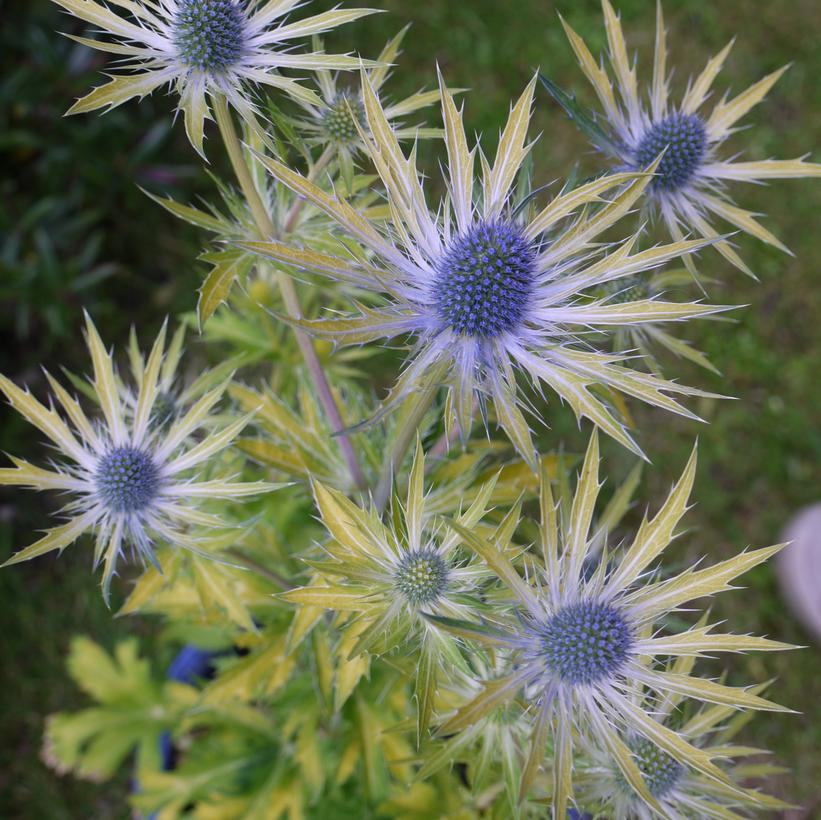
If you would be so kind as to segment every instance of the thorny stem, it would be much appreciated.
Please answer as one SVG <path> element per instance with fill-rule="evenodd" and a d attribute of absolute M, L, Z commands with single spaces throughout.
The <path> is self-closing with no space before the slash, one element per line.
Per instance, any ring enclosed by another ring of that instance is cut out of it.
<path fill-rule="evenodd" d="M 266 207 L 261 198 L 251 175 L 225 97 L 218 94 L 214 101 L 215 118 L 227 152 L 241 188 L 250 208 L 262 239 L 274 238 L 277 232 Z M 294 328 L 295 337 L 330 424 L 339 441 L 340 448 L 354 482 L 358 488 L 363 489 L 366 483 L 349 436 L 343 432 L 345 426 L 330 385 L 308 334 L 300 328 Z M 293 318 L 300 318 L 302 314 L 296 290 L 292 280 L 283 271 L 277 271 L 277 279 L 288 314 Z M 299 211 L 295 204 L 288 220 L 295 224 Z M 323 155 L 314 167 L 314 176 L 318 173 L 317 167 L 323 159 L 326 166 L 330 158 Z"/>

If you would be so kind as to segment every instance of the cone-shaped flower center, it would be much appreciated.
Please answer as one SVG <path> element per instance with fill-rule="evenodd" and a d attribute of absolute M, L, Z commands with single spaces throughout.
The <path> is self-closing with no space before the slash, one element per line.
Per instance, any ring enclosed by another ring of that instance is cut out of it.
<path fill-rule="evenodd" d="M 179 0 L 178 9 L 174 18 L 174 41 L 179 59 L 187 66 L 213 73 L 222 71 L 237 63 L 243 54 L 245 43 L 245 9 L 233 0 Z"/>
<path fill-rule="evenodd" d="M 581 601 L 561 608 L 549 618 L 540 631 L 543 657 L 548 667 L 566 683 L 573 685 L 594 683 L 606 678 L 611 678 L 618 673 L 631 651 L 634 641 L 633 631 L 621 612 L 609 604 L 593 601 Z"/>
<path fill-rule="evenodd" d="M 666 149 L 652 184 L 653 188 L 669 191 L 677 190 L 689 182 L 704 160 L 707 147 L 707 138 L 705 125 L 700 117 L 677 112 L 653 124 L 646 132 L 639 142 L 635 150 L 635 162 L 637 167 L 644 168 L 648 166 Z"/>
<path fill-rule="evenodd" d="M 634 760 L 640 771 L 650 793 L 657 798 L 663 797 L 673 789 L 685 771 L 685 767 L 650 741 L 642 739 L 629 745 L 634 755 Z"/>
<path fill-rule="evenodd" d="M 470 336 L 491 337 L 516 329 L 523 320 L 532 297 L 536 258 L 535 247 L 517 224 L 504 220 L 480 221 L 450 242 L 438 265 L 433 290 L 436 309 L 441 318 L 457 333 Z"/>
<path fill-rule="evenodd" d="M 649 290 L 646 276 L 640 274 L 621 278 L 605 283 L 597 294 L 606 299 L 608 304 L 622 304 L 649 298 Z"/>
<path fill-rule="evenodd" d="M 341 92 L 329 105 L 322 115 L 322 126 L 328 138 L 333 141 L 343 144 L 354 142 L 359 138 L 357 123 L 362 127 L 365 123 L 365 115 L 363 103 L 359 98 L 353 96 L 347 92 Z"/>
<path fill-rule="evenodd" d="M 425 549 L 406 554 L 399 563 L 395 575 L 395 586 L 405 597 L 412 604 L 417 606 L 431 603 L 437 600 L 447 587 L 448 579 L 448 569 L 447 565 L 440 555 L 431 549 Z"/>
<path fill-rule="evenodd" d="M 150 455 L 144 451 L 129 447 L 116 447 L 100 458 L 95 477 L 98 492 L 104 503 L 113 511 L 119 513 L 132 513 L 141 511 L 154 501 L 160 488 L 160 475 L 156 464 Z"/>

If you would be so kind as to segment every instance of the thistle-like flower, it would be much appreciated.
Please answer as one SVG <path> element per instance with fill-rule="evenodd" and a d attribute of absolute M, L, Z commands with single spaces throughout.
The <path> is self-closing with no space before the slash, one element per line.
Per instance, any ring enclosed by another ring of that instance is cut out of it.
<path fill-rule="evenodd" d="M 564 817 L 572 796 L 573 748 L 577 727 L 583 730 L 591 745 L 606 750 L 639 798 L 655 811 L 661 812 L 658 796 L 653 794 L 624 735 L 649 742 L 676 762 L 718 784 L 728 784 L 727 776 L 713 761 L 717 752 L 695 746 L 691 737 L 666 725 L 641 700 L 645 689 L 664 699 L 685 697 L 738 709 L 786 710 L 746 689 L 694 676 L 680 667 L 671 672 L 658 659 L 709 655 L 714 653 L 788 649 L 788 645 L 763 638 L 715 633 L 712 626 L 701 623 L 678 634 L 664 634 L 660 620 L 689 601 L 727 590 L 731 581 L 777 552 L 780 546 L 745 552 L 734 558 L 700 570 L 691 567 L 673 578 L 651 578 L 649 569 L 671 540 L 686 509 L 695 474 L 695 451 L 682 476 L 655 517 L 644 521 L 619 560 L 605 550 L 592 574 L 584 569 L 592 538 L 591 523 L 599 490 L 597 434 L 593 434 L 567 521 L 558 520 L 549 480 L 543 478 L 541 492 L 541 544 L 545 571 L 529 580 L 490 542 L 452 522 L 469 547 L 485 560 L 517 599 L 519 619 L 507 629 L 427 617 L 455 634 L 513 653 L 512 673 L 487 682 L 485 690 L 439 727 L 442 736 L 461 731 L 490 710 L 521 695 L 535 714 L 532 742 L 521 780 L 521 797 L 526 796 L 541 763 L 548 736 L 553 735 L 554 817 Z"/>
<path fill-rule="evenodd" d="M 370 136 L 362 135 L 385 187 L 391 211 L 389 225 L 373 223 L 274 159 L 260 158 L 276 178 L 326 211 L 375 255 L 371 265 L 270 242 L 242 245 L 278 261 L 358 285 L 390 299 L 386 307 L 361 307 L 356 316 L 297 322 L 310 331 L 348 345 L 408 335 L 415 340 L 413 357 L 383 406 L 386 411 L 411 394 L 445 382 L 450 388 L 448 423 L 467 435 L 471 428 L 476 395 L 492 399 L 497 420 L 524 458 L 535 468 L 536 455 L 515 379 L 514 365 L 539 385 L 547 384 L 581 417 L 586 416 L 630 449 L 641 452 L 611 408 L 591 388 L 618 391 L 690 417 L 694 417 L 667 393 L 698 395 L 698 391 L 625 367 L 625 355 L 596 352 L 583 340 L 593 331 L 610 332 L 613 327 L 702 316 L 724 308 L 646 298 L 617 305 L 590 296 L 590 289 L 655 267 L 704 245 L 704 240 L 682 241 L 634 253 L 635 235 L 605 256 L 597 238 L 631 209 L 653 177 L 651 173 L 626 172 L 598 179 L 563 193 L 536 214 L 524 191 L 518 200 L 513 185 L 532 144 L 526 144 L 535 77 L 513 107 L 492 166 L 481 154 L 482 184 L 473 185 L 476 149 L 469 150 L 460 111 L 440 76 L 449 166 L 449 196 L 432 213 L 427 205 L 414 151 L 406 157 L 367 76 L 363 73 L 363 97 Z M 597 209 L 605 194 L 615 192 L 611 201 Z"/>
<path fill-rule="evenodd" d="M 350 654 L 387 652 L 402 644 L 419 647 L 421 651 L 416 672 L 416 691 L 418 706 L 418 738 L 426 731 L 431 715 L 437 673 L 442 663 L 463 664 L 454 640 L 422 617 L 422 612 L 460 619 L 482 607 L 479 597 L 481 586 L 493 578 L 491 573 L 474 558 L 464 561 L 461 535 L 447 528 L 437 527 L 425 508 L 423 451 L 417 443 L 404 509 L 398 508 L 389 525 L 382 522 L 376 509 L 362 509 L 339 492 L 315 483 L 315 497 L 322 521 L 332 538 L 324 546 L 328 560 L 309 562 L 325 581 L 283 593 L 285 599 L 301 605 L 320 606 L 341 612 L 359 613 L 359 618 L 351 623 L 358 631 L 358 639 Z M 490 481 L 457 520 L 463 527 L 474 528 L 484 515 L 494 486 Z M 493 533 L 502 551 L 511 536 L 508 520 Z"/>
<path fill-rule="evenodd" d="M 197 481 L 197 471 L 202 471 L 209 460 L 229 445 L 250 419 L 249 415 L 223 425 L 213 425 L 209 414 L 225 392 L 230 379 L 208 391 L 184 411 L 176 404 L 170 417 L 162 386 L 177 366 L 179 346 L 173 343 L 164 361 L 165 327 L 158 336 L 146 362 L 131 354 L 136 392 L 124 387 L 92 321 L 87 317 L 86 335 L 95 373 L 92 385 L 104 419 L 93 423 L 73 396 L 47 372 L 48 382 L 71 425 L 51 405 L 47 406 L 0 374 L 0 387 L 13 407 L 50 439 L 71 463 L 53 464 L 53 469 L 44 469 L 12 456 L 15 467 L 0 470 L 0 484 L 25 486 L 39 490 L 58 490 L 73 497 L 62 511 L 71 517 L 66 523 L 47 531 L 43 538 L 16 553 L 4 565 L 15 564 L 55 550 L 61 551 L 87 532 L 96 534 L 95 567 L 104 561 L 103 594 L 108 601 L 110 583 L 123 548 L 128 543 L 141 560 L 154 562 L 152 543 L 155 539 L 201 553 L 201 542 L 188 531 L 192 526 L 226 527 L 219 517 L 198 508 L 204 499 L 236 499 L 275 489 L 276 485 L 259 482 L 237 482 L 219 477 Z M 197 441 L 192 436 L 208 425 L 208 435 Z"/>
<path fill-rule="evenodd" d="M 268 85 L 308 105 L 322 102 L 315 93 L 280 73 L 281 69 L 313 70 L 320 69 L 342 70 L 359 67 L 363 61 L 351 56 L 293 52 L 289 43 L 295 39 L 321 33 L 375 12 L 370 9 L 332 10 L 289 24 L 281 19 L 299 5 L 298 0 L 147 0 L 115 3 L 129 13 L 127 17 L 94 0 L 54 0 L 59 6 L 114 38 L 114 42 L 78 37 L 72 39 L 90 47 L 124 57 L 127 61 L 122 67 L 127 73 L 112 75 L 110 81 L 76 102 L 67 113 L 83 113 L 103 108 L 111 109 L 135 97 L 141 98 L 163 85 L 174 85 L 180 98 L 179 108 L 184 114 L 186 131 L 193 148 L 203 154 L 204 122 L 210 115 L 209 97 L 224 96 L 245 121 L 259 131 L 255 109 L 247 85 Z"/>
<path fill-rule="evenodd" d="M 759 811 L 789 810 L 790 805 L 758 790 L 742 785 L 744 779 L 754 774 L 759 777 L 780 772 L 778 767 L 752 759 L 768 755 L 767 751 L 737 744 L 732 741 L 750 716 L 728 705 L 704 704 L 687 717 L 678 711 L 681 695 L 670 695 L 661 699 L 645 690 L 640 707 L 665 725 L 678 728 L 680 735 L 718 761 L 729 782 L 718 781 L 686 766 L 648 740 L 636 735 L 628 735 L 625 740 L 650 794 L 656 799 L 661 809 L 661 816 L 688 819 L 741 817 Z M 590 762 L 582 767 L 577 780 L 578 804 L 589 810 L 597 809 L 613 820 L 652 820 L 657 816 L 636 793 L 606 750 L 591 745 L 584 751 Z M 679 657 L 669 670 L 672 674 L 690 674 L 697 658 L 691 655 Z M 749 691 L 759 695 L 768 685 L 762 683 Z"/>
<path fill-rule="evenodd" d="M 332 151 L 339 163 L 342 177 L 349 189 L 354 175 L 354 158 L 365 149 L 359 131 L 367 128 L 364 103 L 360 89 L 340 86 L 337 73 L 327 70 L 317 70 L 316 77 L 322 101 L 321 105 L 301 103 L 309 115 L 298 121 L 297 125 L 308 134 L 308 142 Z M 441 129 L 399 124 L 398 120 L 429 106 L 440 99 L 439 90 L 421 91 L 385 107 L 385 115 L 395 128 L 398 139 L 434 138 L 444 136 Z M 379 93 L 390 75 L 390 67 L 398 58 L 402 41 L 410 27 L 406 26 L 387 44 L 376 60 L 378 66 L 371 71 L 370 78 L 373 89 Z M 322 51 L 320 43 L 315 50 Z"/>
<path fill-rule="evenodd" d="M 648 190 L 650 204 L 663 220 L 674 240 L 691 233 L 716 240 L 716 249 L 737 268 L 752 273 L 728 240 L 720 238 L 711 221 L 716 218 L 786 252 L 784 244 L 756 220 L 757 215 L 735 205 L 724 190 L 728 181 L 762 182 L 776 178 L 821 177 L 821 165 L 798 159 L 736 162 L 720 156 L 724 142 L 738 130 L 737 123 L 766 96 L 787 68 L 779 69 L 728 101 L 726 93 L 708 114 L 703 110 L 714 83 L 733 45 L 733 40 L 716 56 L 710 60 L 700 75 L 690 82 L 678 106 L 671 101 L 666 33 L 660 0 L 658 4 L 654 68 L 647 103 L 640 96 L 635 65 L 631 66 L 620 20 L 609 0 L 602 0 L 609 50 L 608 54 L 621 102 L 617 99 L 609 72 L 596 61 L 580 36 L 562 19 L 570 43 L 605 112 L 603 120 L 588 114 L 571 98 L 546 79 L 544 84 L 598 148 L 618 162 L 617 168 L 643 168 L 664 150 L 656 175 Z M 695 273 L 691 258 L 684 260 Z"/>

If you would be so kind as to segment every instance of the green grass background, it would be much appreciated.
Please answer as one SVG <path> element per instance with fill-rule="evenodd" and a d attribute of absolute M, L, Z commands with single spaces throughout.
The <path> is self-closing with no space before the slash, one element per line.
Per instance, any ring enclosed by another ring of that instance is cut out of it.
<path fill-rule="evenodd" d="M 97 82 L 102 60 L 54 33 L 81 30 L 47 2 L 0 1 L 0 159 L 0 369 L 16 380 L 40 385 L 39 367 L 82 369 L 81 308 L 87 306 L 109 340 L 123 342 L 131 322 L 151 334 L 165 315 L 192 308 L 201 275 L 196 232 L 159 211 L 135 188 L 135 183 L 189 200 L 210 190 L 178 125 L 171 126 L 172 100 L 160 94 L 102 117 L 61 118 L 71 101 Z M 689 533 L 673 557 L 728 557 L 744 546 L 774 543 L 792 512 L 821 498 L 821 183 L 788 181 L 736 190 L 744 207 L 774 215 L 768 223 L 797 254 L 792 258 L 744 238 L 741 251 L 762 280 L 757 284 L 708 255 L 703 267 L 720 281 L 709 294 L 717 302 L 745 304 L 733 324 L 704 322 L 687 328 L 687 337 L 711 356 L 723 379 L 677 365 L 680 379 L 740 398 L 699 408 L 711 424 L 698 427 L 650 412 L 637 411 L 643 441 L 655 464 L 644 482 L 645 497 L 656 504 L 682 467 L 696 434 L 700 440 L 700 463 Z M 43 720 L 50 712 L 82 704 L 63 667 L 70 636 L 84 632 L 106 644 L 135 631 L 151 643 L 150 624 L 113 620 L 102 605 L 87 551 L 79 549 L 0 573 L 0 818 L 123 818 L 128 775 L 102 787 L 55 776 L 38 759 Z M 436 60 L 452 85 L 471 87 L 466 122 L 493 142 L 509 105 L 537 65 L 564 87 L 587 93 L 555 15 L 559 9 L 597 51 L 605 43 L 598 2 L 403 0 L 388 0 L 388 14 L 353 25 L 332 44 L 370 56 L 407 20 L 415 22 L 390 91 L 408 93 L 433 82 Z M 795 64 L 737 139 L 751 158 L 798 156 L 808 151 L 821 162 L 821 8 L 815 0 L 668 0 L 665 5 L 678 87 L 733 35 L 739 38 L 722 80 L 736 92 L 788 61 Z M 803 714 L 759 717 L 746 731 L 745 741 L 771 748 L 791 772 L 769 786 L 806 806 L 795 818 L 821 815 L 821 669 L 818 646 L 794 653 L 735 660 L 731 680 L 741 684 L 776 676 L 772 695 Z M 722 596 L 713 612 L 735 628 L 806 645 L 812 641 L 789 616 L 769 566 L 748 575 L 746 591 Z M 579 160 L 582 172 L 597 166 L 578 135 L 553 103 L 540 94 L 533 130 L 544 132 L 535 150 L 539 180 L 559 179 Z M 47 501 L 33 494 L 0 495 L 0 556 L 6 557 L 46 524 Z M 639 50 L 647 78 L 654 24 L 654 2 L 623 0 L 620 5 L 632 48 Z M 0 429 L 0 448 L 25 457 L 43 456 L 43 447 L 30 429 L 4 409 Z M 617 474 L 630 466 L 624 452 L 608 447 L 608 463 Z M 215 171 L 223 166 L 214 148 Z"/>

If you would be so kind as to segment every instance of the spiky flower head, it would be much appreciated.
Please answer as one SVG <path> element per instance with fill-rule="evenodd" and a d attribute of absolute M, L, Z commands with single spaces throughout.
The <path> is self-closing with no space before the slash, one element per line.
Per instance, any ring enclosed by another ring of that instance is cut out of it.
<path fill-rule="evenodd" d="M 246 425 L 249 415 L 219 425 L 209 415 L 224 394 L 230 379 L 203 391 L 199 398 L 186 406 L 176 399 L 170 425 L 165 397 L 172 395 L 166 387 L 173 381 L 181 350 L 182 334 L 178 332 L 167 351 L 165 347 L 166 330 L 162 328 L 146 362 L 132 346 L 131 360 L 134 388 L 121 381 L 90 317 L 86 320 L 86 336 L 94 371 L 92 385 L 103 419 L 91 421 L 75 398 L 47 372 L 46 377 L 70 425 L 51 403 L 46 406 L 0 374 L 0 388 L 14 408 L 49 438 L 66 460 L 45 470 L 13 456 L 14 467 L 0 470 L 0 484 L 61 491 L 71 499 L 62 510 L 70 520 L 48 531 L 40 540 L 14 554 L 4 565 L 19 563 L 52 551 L 62 551 L 87 531 L 96 535 L 95 564 L 104 563 L 102 584 L 105 600 L 123 548 L 129 545 L 140 560 L 154 562 L 153 543 L 157 541 L 203 553 L 203 548 L 190 526 L 225 527 L 220 518 L 199 508 L 204 500 L 243 498 L 276 488 L 263 482 L 242 483 L 216 477 L 200 481 L 200 474 Z"/>
<path fill-rule="evenodd" d="M 754 758 L 768 755 L 767 751 L 737 744 L 734 739 L 750 716 L 726 704 L 701 704 L 695 709 L 687 709 L 680 694 L 674 693 L 659 699 L 652 691 L 645 689 L 641 694 L 640 707 L 666 726 L 675 730 L 697 748 L 717 761 L 726 779 L 718 781 L 684 764 L 648 738 L 628 733 L 623 739 L 651 796 L 657 801 L 660 813 L 645 802 L 626 779 L 612 756 L 606 749 L 587 743 L 581 756 L 576 789 L 577 804 L 597 814 L 601 812 L 613 820 L 652 820 L 657 817 L 705 818 L 744 817 L 760 812 L 789 809 L 789 805 L 757 789 L 742 784 L 753 772 L 759 777 L 781 771 L 775 766 Z M 690 674 L 697 659 L 694 655 L 682 655 L 668 668 L 671 674 Z M 768 685 L 762 684 L 749 690 L 758 696 Z"/>
<path fill-rule="evenodd" d="M 468 435 L 477 397 L 492 401 L 497 420 L 531 467 L 536 459 L 529 426 L 522 412 L 515 369 L 551 388 L 581 417 L 587 417 L 629 448 L 639 449 L 595 388 L 624 393 L 684 415 L 691 415 L 667 393 L 694 395 L 699 392 L 627 367 L 625 355 L 595 352 L 587 341 L 592 331 L 610 335 L 615 328 L 705 315 L 721 308 L 640 298 L 617 305 L 592 295 L 592 289 L 653 268 L 702 246 L 703 241 L 683 241 L 634 253 L 635 235 L 606 256 L 597 237 L 629 212 L 653 177 L 633 170 L 601 178 L 562 193 L 539 212 L 522 202 L 529 193 L 517 188 L 516 179 L 531 147 L 526 140 L 536 78 L 513 107 L 493 165 L 482 156 L 482 179 L 476 184 L 473 169 L 478 148 L 469 149 L 460 112 L 440 76 L 449 166 L 448 197 L 430 210 L 413 151 L 406 157 L 367 76 L 363 76 L 364 101 L 370 134 L 368 149 L 387 192 L 391 215 L 388 225 L 373 223 L 275 160 L 261 160 L 277 179 L 321 207 L 374 254 L 370 266 L 337 257 L 320 256 L 275 242 L 244 246 L 280 262 L 329 275 L 372 291 L 388 302 L 349 317 L 298 322 L 309 331 L 348 345 L 410 334 L 414 343 L 412 359 L 382 408 L 387 411 L 411 394 L 444 383 L 450 388 L 448 424 Z"/>
<path fill-rule="evenodd" d="M 646 101 L 640 94 L 636 68 L 630 61 L 620 19 L 609 0 L 602 0 L 608 43 L 609 70 L 596 60 L 582 39 L 565 21 L 561 20 L 573 49 L 605 112 L 602 119 L 589 112 L 545 78 L 544 84 L 599 149 L 613 158 L 619 168 L 641 168 L 664 151 L 653 183 L 648 187 L 648 203 L 661 218 L 675 240 L 691 234 L 717 240 L 719 234 L 712 221 L 716 218 L 786 252 L 786 246 L 756 220 L 757 215 L 735 205 L 726 192 L 726 182 L 760 182 L 781 178 L 821 177 L 821 166 L 800 158 L 791 160 L 738 161 L 722 157 L 723 144 L 738 130 L 738 122 L 763 100 L 787 68 L 779 69 L 729 100 L 725 93 L 708 112 L 705 107 L 716 79 L 732 47 L 733 41 L 707 63 L 700 75 L 689 81 L 686 92 L 678 103 L 673 100 L 668 65 L 667 35 L 660 1 L 658 5 L 653 74 Z M 750 270 L 728 240 L 720 239 L 714 243 L 718 251 L 735 266 L 750 274 Z M 684 261 L 695 272 L 691 258 Z"/>
<path fill-rule="evenodd" d="M 315 482 L 315 500 L 330 539 L 323 545 L 327 559 L 309 562 L 319 575 L 312 584 L 283 594 L 284 599 L 303 606 L 320 606 L 343 613 L 355 613 L 359 616 L 348 624 L 358 637 L 351 651 L 352 657 L 366 651 L 375 654 L 404 647 L 403 654 L 421 652 L 416 673 L 419 712 L 418 735 L 420 740 L 428 725 L 438 669 L 444 664 L 464 665 L 454 641 L 422 616 L 425 612 L 451 618 L 470 616 L 483 607 L 479 598 L 480 587 L 493 576 L 474 559 L 465 562 L 461 549 L 462 537 L 451 529 L 436 526 L 435 517 L 426 510 L 423 478 L 425 461 L 421 446 L 417 444 L 404 507 L 399 502 L 389 524 L 382 522 L 377 510 L 360 508 L 341 493 Z M 457 519 L 463 527 L 476 527 L 484 515 L 493 489 L 493 481 L 485 484 L 467 509 Z M 510 536 L 504 525 L 498 530 L 499 550 L 503 550 Z"/>
<path fill-rule="evenodd" d="M 345 70 L 359 67 L 363 61 L 351 56 L 320 53 L 294 54 L 290 41 L 324 32 L 374 12 L 370 9 L 332 10 L 288 24 L 282 19 L 299 4 L 296 0 L 165 0 L 116 3 L 128 13 L 119 13 L 97 0 L 53 0 L 62 8 L 112 37 L 113 41 L 74 37 L 80 43 L 102 51 L 119 55 L 127 59 L 124 73 L 112 74 L 110 82 L 96 88 L 72 106 L 68 114 L 83 113 L 103 108 L 109 110 L 135 97 L 141 98 L 163 85 L 173 85 L 179 96 L 179 108 L 184 114 L 186 131 L 194 149 L 203 154 L 204 122 L 210 115 L 209 98 L 224 97 L 247 123 L 260 132 L 256 106 L 249 93 L 249 86 L 262 85 L 274 88 L 308 106 L 322 102 L 314 92 L 280 73 L 282 69 L 312 70 Z"/>
<path fill-rule="evenodd" d="M 343 146 L 347 146 L 358 141 L 359 129 L 364 124 L 364 108 L 360 100 L 355 97 L 347 90 L 338 92 L 333 98 L 327 101 L 327 108 L 321 113 L 322 127 L 327 141 Z"/>
<path fill-rule="evenodd" d="M 526 795 L 542 760 L 547 738 L 553 734 L 554 816 L 564 817 L 572 795 L 573 749 L 578 727 L 591 746 L 607 751 L 642 803 L 659 812 L 661 795 L 653 793 L 653 783 L 660 789 L 664 778 L 672 782 L 676 763 L 719 785 L 727 782 L 727 775 L 714 763 L 715 753 L 695 746 L 687 733 L 667 726 L 640 697 L 646 689 L 660 699 L 684 697 L 737 709 L 783 710 L 777 705 L 748 690 L 693 676 L 682 664 L 669 670 L 660 659 L 692 658 L 724 651 L 789 649 L 788 645 L 762 638 L 715 633 L 706 621 L 677 634 L 666 634 L 661 621 L 689 601 L 727 590 L 731 581 L 778 551 L 780 546 L 745 553 L 700 571 L 692 567 L 671 578 L 655 578 L 651 567 L 673 538 L 687 505 L 696 470 L 695 451 L 682 476 L 655 517 L 643 521 L 631 544 L 618 556 L 604 551 L 594 572 L 585 572 L 586 559 L 598 534 L 591 527 L 599 489 L 597 435 L 593 433 L 567 520 L 558 517 L 549 480 L 544 474 L 541 489 L 541 539 L 543 570 L 523 578 L 513 563 L 486 540 L 454 523 L 469 547 L 485 560 L 517 599 L 519 617 L 506 628 L 428 617 L 453 634 L 512 653 L 512 672 L 487 682 L 485 690 L 440 726 L 444 736 L 464 730 L 490 710 L 519 697 L 533 709 L 534 725 L 529 755 L 523 767 L 521 797 Z M 628 735 L 636 740 L 632 750 L 623 738 Z M 647 751 L 643 772 L 639 751 Z"/>
<path fill-rule="evenodd" d="M 705 125 L 698 116 L 679 113 L 668 116 L 648 127 L 634 149 L 634 164 L 640 168 L 647 167 L 656 157 L 663 155 L 650 188 L 651 192 L 675 191 L 685 187 L 694 177 L 705 160 L 707 147 L 707 137 Z"/>
<path fill-rule="evenodd" d="M 365 147 L 361 138 L 361 131 L 368 128 L 363 97 L 360 87 L 340 84 L 338 74 L 328 70 L 317 70 L 316 76 L 321 104 L 301 103 L 308 115 L 297 122 L 298 127 L 307 134 L 309 144 L 317 145 L 332 153 L 339 162 L 343 180 L 349 183 L 354 174 L 354 159 Z M 404 99 L 385 106 L 385 117 L 391 122 L 399 139 L 421 139 L 442 137 L 441 129 L 402 124 L 401 120 L 439 101 L 439 91 L 422 90 Z M 401 44 L 409 28 L 408 25 L 386 44 L 376 61 L 378 65 L 370 73 L 370 83 L 378 94 L 390 76 L 390 68 L 401 54 Z M 315 51 L 322 51 L 322 43 L 317 42 Z"/>

